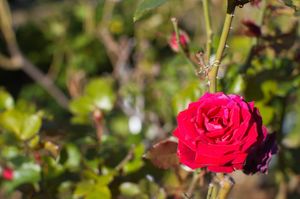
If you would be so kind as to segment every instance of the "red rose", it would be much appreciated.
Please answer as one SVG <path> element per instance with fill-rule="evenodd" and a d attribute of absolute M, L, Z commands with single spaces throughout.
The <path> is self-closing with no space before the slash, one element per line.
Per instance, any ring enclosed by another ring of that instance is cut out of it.
<path fill-rule="evenodd" d="M 191 103 L 187 109 L 179 113 L 177 118 L 178 126 L 173 134 L 178 138 L 178 147 L 177 152 L 180 162 L 193 169 L 207 167 L 208 170 L 215 172 L 224 172 L 228 173 L 237 170 L 242 170 L 245 166 L 247 158 L 252 157 L 254 152 L 261 151 L 267 154 L 274 154 L 277 150 L 274 139 L 267 139 L 268 136 L 266 127 L 262 123 L 262 119 L 257 108 L 255 108 L 253 102 L 247 103 L 241 96 L 235 95 L 226 95 L 221 92 L 212 94 L 207 93 L 196 102 Z M 248 173 L 254 173 L 258 171 L 267 172 L 263 164 L 267 164 L 270 162 L 263 159 L 264 153 L 259 156 L 262 157 L 255 160 L 259 166 L 255 165 L 248 166 Z M 264 149 L 264 146 L 273 147 L 272 149 Z M 265 142 L 273 142 L 269 144 Z M 250 172 L 249 168 L 253 168 Z"/>

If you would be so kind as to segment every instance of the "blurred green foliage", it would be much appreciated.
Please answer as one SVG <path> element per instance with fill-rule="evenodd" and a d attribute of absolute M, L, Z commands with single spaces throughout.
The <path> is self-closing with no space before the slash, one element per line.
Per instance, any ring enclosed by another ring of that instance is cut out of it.
<path fill-rule="evenodd" d="M 197 100 L 207 89 L 206 79 L 197 77 L 194 71 L 181 55 L 172 52 L 168 45 L 168 41 L 173 31 L 170 18 L 174 16 L 178 18 L 180 28 L 188 32 L 191 38 L 190 51 L 192 56 L 205 46 L 205 33 L 200 1 L 133 0 L 115 1 L 102 0 L 90 1 L 80 0 L 66 1 L 35 1 L 26 7 L 20 7 L 17 1 L 10 1 L 16 35 L 21 51 L 31 61 L 45 74 L 52 79 L 53 83 L 70 98 L 69 110 L 62 108 L 38 83 L 33 81 L 22 72 L 0 69 L 0 170 L 11 167 L 14 176 L 12 180 L 7 180 L 0 176 L 0 198 L 87 199 L 132 198 L 159 198 L 182 198 L 192 178 L 191 173 L 179 167 L 168 170 L 157 169 L 147 160 L 143 160 L 143 155 L 157 141 L 169 137 L 176 125 L 176 115 L 187 106 L 189 102 Z M 271 187 L 267 192 L 273 197 L 281 192 L 279 187 L 290 186 L 286 194 L 290 198 L 299 198 L 299 181 L 294 180 L 299 178 L 300 136 L 300 93 L 298 89 L 300 85 L 300 47 L 299 40 L 300 32 L 298 15 L 299 11 L 299 4 L 296 0 L 279 2 L 274 0 L 269 0 L 257 7 L 246 6 L 238 10 L 226 53 L 218 77 L 219 89 L 227 93 L 237 93 L 245 96 L 247 101 L 255 101 L 270 132 L 276 132 L 280 150 L 278 157 L 271 164 L 270 175 L 264 178 L 262 187 Z M 218 37 L 225 11 L 223 0 L 211 1 L 213 17 L 214 47 L 218 42 Z M 243 33 L 245 28 L 240 21 L 249 17 L 261 27 L 262 36 L 258 38 L 248 37 Z M 197 197 L 207 190 L 209 176 L 203 179 L 203 186 L 194 191 Z M 0 54 L 7 54 L 8 50 L 4 38 L 0 37 Z"/>

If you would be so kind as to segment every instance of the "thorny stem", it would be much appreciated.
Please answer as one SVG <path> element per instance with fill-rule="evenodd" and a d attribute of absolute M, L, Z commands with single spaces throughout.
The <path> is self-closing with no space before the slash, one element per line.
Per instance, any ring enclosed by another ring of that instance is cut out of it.
<path fill-rule="evenodd" d="M 234 2 L 234 0 L 228 0 L 228 4 L 227 11 L 223 28 L 220 40 L 216 54 L 216 57 L 212 66 L 211 70 L 208 74 L 209 86 L 209 92 L 214 93 L 217 91 L 217 78 L 218 70 L 222 60 L 223 53 L 225 49 L 228 36 L 231 28 L 231 24 L 234 16 L 234 13 L 236 5 Z"/>
<path fill-rule="evenodd" d="M 218 177 L 220 187 L 219 190 L 218 194 L 217 199 L 227 199 L 230 192 L 233 187 L 234 183 L 233 179 L 230 177 L 226 175 L 222 174 L 217 174 L 217 179 Z"/>
<path fill-rule="evenodd" d="M 176 18 L 172 18 L 171 21 L 173 25 L 174 30 L 176 37 L 176 41 L 179 48 L 179 52 L 183 55 L 186 60 L 187 63 L 197 70 L 197 68 L 193 62 L 192 62 L 188 56 L 188 55 L 184 50 L 181 44 L 180 39 L 180 32 L 178 26 L 178 22 Z"/>
<path fill-rule="evenodd" d="M 208 191 L 206 198 L 207 199 L 215 199 L 217 196 L 217 184 L 213 182 L 209 184 Z"/>
<path fill-rule="evenodd" d="M 203 5 L 203 9 L 205 21 L 206 33 L 207 38 L 206 47 L 206 52 L 205 50 L 206 58 L 207 58 L 206 62 L 209 63 L 211 55 L 211 50 L 212 40 L 213 34 L 211 26 L 211 21 L 209 11 L 209 5 L 208 0 L 202 0 Z"/>

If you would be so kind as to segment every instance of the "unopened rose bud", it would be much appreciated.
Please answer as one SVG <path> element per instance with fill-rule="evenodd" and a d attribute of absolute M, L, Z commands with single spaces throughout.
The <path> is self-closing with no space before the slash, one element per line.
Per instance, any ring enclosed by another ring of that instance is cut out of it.
<path fill-rule="evenodd" d="M 252 6 L 260 7 L 259 6 L 259 5 L 261 1 L 262 0 L 251 0 L 250 2 Z"/>
<path fill-rule="evenodd" d="M 9 168 L 4 168 L 2 174 L 3 179 L 11 181 L 9 180 L 13 180 L 13 170 Z"/>
<path fill-rule="evenodd" d="M 103 115 L 101 111 L 102 110 L 96 109 L 93 113 L 93 120 L 97 123 L 101 122 L 103 119 Z"/>
<path fill-rule="evenodd" d="M 189 37 L 187 33 L 183 31 L 180 31 L 179 38 L 180 43 L 183 49 L 186 50 L 188 47 L 188 45 L 190 41 Z M 179 52 L 179 47 L 176 36 L 176 35 L 175 31 L 171 36 L 169 40 L 169 44 L 171 48 L 174 52 Z"/>
<path fill-rule="evenodd" d="M 244 34 L 250 37 L 260 37 L 262 33 L 261 32 L 261 28 L 251 20 L 243 20 L 242 23 L 247 28 L 244 32 Z"/>

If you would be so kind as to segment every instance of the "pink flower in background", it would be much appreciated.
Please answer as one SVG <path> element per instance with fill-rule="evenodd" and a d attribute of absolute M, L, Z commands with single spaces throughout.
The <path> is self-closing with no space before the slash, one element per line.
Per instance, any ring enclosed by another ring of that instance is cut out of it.
<path fill-rule="evenodd" d="M 12 180 L 13 178 L 13 170 L 9 168 L 4 168 L 2 172 L 2 177 L 6 180 Z"/>
<path fill-rule="evenodd" d="M 179 38 L 181 44 L 184 50 L 187 50 L 188 46 L 188 45 L 190 41 L 189 37 L 187 33 L 183 31 L 180 31 Z M 171 36 L 169 40 L 169 45 L 174 52 L 179 52 L 179 47 L 176 36 L 176 35 L 175 31 Z"/>
<path fill-rule="evenodd" d="M 232 94 L 230 96 L 221 92 L 213 94 L 207 93 L 201 97 L 198 101 L 191 103 L 187 109 L 179 113 L 177 117 L 178 126 L 173 133 L 178 139 L 178 146 L 177 153 L 181 163 L 193 169 L 206 167 L 209 170 L 215 172 L 223 172 L 228 173 L 237 170 L 242 170 L 246 169 L 245 173 L 251 173 L 261 172 L 266 173 L 271 156 L 277 152 L 277 147 L 275 141 L 275 137 L 268 134 L 266 128 L 262 123 L 262 119 L 258 110 L 252 102 L 246 102 L 241 96 Z"/>

